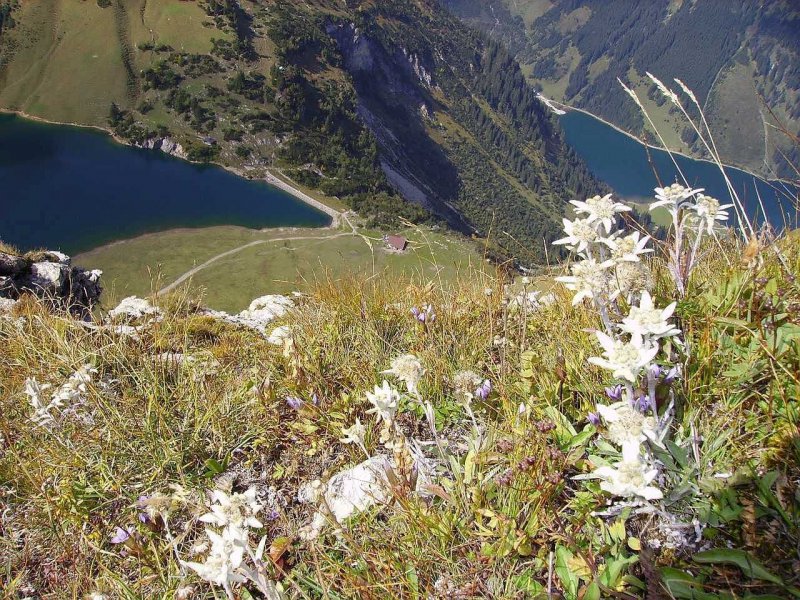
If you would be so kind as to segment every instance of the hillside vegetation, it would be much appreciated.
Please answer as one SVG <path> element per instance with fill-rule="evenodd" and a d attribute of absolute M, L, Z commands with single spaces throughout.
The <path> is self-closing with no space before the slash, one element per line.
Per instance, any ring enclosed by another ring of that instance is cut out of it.
<path fill-rule="evenodd" d="M 671 148 L 706 156 L 697 136 L 661 97 L 645 73 L 650 72 L 663 81 L 679 78 L 696 93 L 707 114 L 725 160 L 768 176 L 795 177 L 790 165 L 797 163 L 796 147 L 776 126 L 796 135 L 800 121 L 800 13 L 793 1 L 759 2 L 740 0 L 727 2 L 659 0 L 650 2 L 575 0 L 542 1 L 538 0 L 442 0 L 455 14 L 506 44 L 522 65 L 528 77 L 550 97 L 584 109 L 636 135 L 654 139 L 640 112 L 626 103 L 617 83 L 618 77 L 639 92 Z"/>
<path fill-rule="evenodd" d="M 237 320 L 204 309 L 182 291 L 156 299 L 157 306 L 131 300 L 86 324 L 23 296 L 0 321 L 0 579 L 6 596 L 52 598 L 477 598 L 800 598 L 798 571 L 800 445 L 797 437 L 800 354 L 800 247 L 797 236 L 746 243 L 717 226 L 726 209 L 701 195 L 681 226 L 693 260 L 676 285 L 672 241 L 647 255 L 648 240 L 611 234 L 615 270 L 634 268 L 637 283 L 611 295 L 623 280 L 588 278 L 591 259 L 574 263 L 565 284 L 576 296 L 547 278 L 509 282 L 501 272 L 467 272 L 448 283 L 397 275 L 317 281 L 300 297 L 262 299 L 270 316 L 252 326 L 255 313 Z M 582 255 L 600 250 L 579 226 L 606 232 L 619 224 L 590 216 L 566 224 L 567 242 Z M 602 334 L 627 339 L 612 323 L 647 328 L 646 343 L 635 330 L 616 355 Z M 672 188 L 658 192 L 673 209 L 687 190 Z M 600 208 L 605 199 L 576 204 L 579 213 Z M 550 295 L 531 294 L 533 285 L 551 288 Z M 632 387 L 643 372 L 647 389 Z"/>
<path fill-rule="evenodd" d="M 306 186 L 340 198 L 378 227 L 396 226 L 400 217 L 416 223 L 444 222 L 462 232 L 492 235 L 494 256 L 513 256 L 528 263 L 545 258 L 546 241 L 557 236 L 558 220 L 568 199 L 602 190 L 565 143 L 558 126 L 527 84 L 515 60 L 498 44 L 468 29 L 433 1 L 388 0 L 341 3 L 330 0 L 307 2 L 228 0 L 148 0 L 92 2 L 49 0 L 39 3 L 7 3 L 15 26 L 3 29 L 0 47 L 0 105 L 51 119 L 111 127 L 118 136 L 139 145 L 166 138 L 180 142 L 190 159 L 222 162 L 257 178 L 271 168 Z"/>

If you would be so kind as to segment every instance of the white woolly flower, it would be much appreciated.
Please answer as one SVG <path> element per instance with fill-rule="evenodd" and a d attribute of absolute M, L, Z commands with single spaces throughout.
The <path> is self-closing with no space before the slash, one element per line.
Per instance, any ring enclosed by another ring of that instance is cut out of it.
<path fill-rule="evenodd" d="M 655 500 L 663 498 L 663 492 L 655 486 L 650 485 L 655 479 L 658 473 L 657 469 L 650 469 L 640 456 L 638 444 L 623 447 L 623 460 L 614 464 L 614 466 L 602 466 L 592 473 L 603 480 L 600 485 L 601 489 L 615 496 L 626 498 L 631 497 L 638 497 L 648 500 Z"/>
<path fill-rule="evenodd" d="M 659 445 L 658 424 L 654 417 L 645 415 L 633 407 L 626 400 L 608 405 L 596 404 L 596 411 L 606 425 L 604 436 L 613 443 L 622 448 L 633 444 L 637 445 L 646 440 L 650 440 Z"/>
<path fill-rule="evenodd" d="M 475 392 L 484 380 L 477 374 L 470 370 L 464 370 L 455 374 L 452 379 L 452 384 L 454 388 L 454 396 L 458 402 L 465 406 L 469 406 L 475 396 Z"/>
<path fill-rule="evenodd" d="M 598 235 L 596 225 L 592 222 L 590 218 L 577 218 L 572 221 L 563 218 L 564 231 L 567 236 L 553 242 L 554 245 L 566 245 L 569 249 L 579 253 L 583 252 L 588 248 L 591 243 L 597 241 Z"/>
<path fill-rule="evenodd" d="M 648 267 L 642 262 L 627 262 L 623 261 L 618 263 L 615 267 L 611 278 L 617 294 L 620 294 L 630 302 L 633 295 L 652 288 L 652 276 Z"/>
<path fill-rule="evenodd" d="M 424 374 L 425 370 L 418 358 L 410 354 L 406 354 L 397 357 L 391 361 L 391 368 L 381 373 L 385 374 L 389 374 L 393 375 L 405 383 L 407 389 L 410 394 L 416 395 L 418 382 Z"/>
<path fill-rule="evenodd" d="M 575 208 L 575 212 L 587 214 L 589 222 L 598 222 L 602 224 L 606 233 L 610 232 L 616 219 L 616 214 L 633 210 L 624 204 L 612 201 L 612 194 L 608 194 L 602 197 L 598 195 L 588 199 L 584 202 L 578 201 L 569 201 Z"/>
<path fill-rule="evenodd" d="M 680 330 L 668 322 L 676 307 L 675 301 L 664 309 L 656 308 L 648 291 L 642 291 L 640 302 L 639 306 L 631 305 L 629 316 L 623 319 L 619 329 L 625 332 L 645 336 L 650 336 L 656 339 L 680 334 Z"/>
<path fill-rule="evenodd" d="M 713 228 L 717 221 L 722 222 L 727 221 L 729 216 L 726 209 L 732 207 L 732 204 L 720 205 L 719 201 L 712 197 L 700 194 L 697 199 L 694 206 L 695 211 L 709 234 L 713 234 Z"/>
<path fill-rule="evenodd" d="M 599 240 L 610 248 L 612 260 L 619 262 L 638 262 L 640 255 L 654 251 L 645 247 L 651 239 L 649 235 L 641 238 L 640 232 L 636 231 L 627 236 L 603 238 Z"/>
<path fill-rule="evenodd" d="M 212 544 L 211 550 L 204 563 L 182 561 L 183 565 L 195 571 L 204 580 L 223 587 L 227 590 L 231 590 L 231 583 L 244 583 L 247 579 L 238 572 L 242 562 L 247 544 L 246 535 L 243 531 L 233 527 L 226 527 L 220 535 L 209 529 L 205 532 Z"/>
<path fill-rule="evenodd" d="M 199 518 L 200 521 L 222 527 L 251 528 L 259 528 L 264 526 L 255 516 L 263 506 L 256 501 L 257 491 L 252 487 L 243 493 L 227 494 L 220 490 L 213 490 L 211 500 L 215 503 L 210 506 L 211 512 L 207 513 Z"/>
<path fill-rule="evenodd" d="M 655 188 L 655 192 L 656 202 L 651 203 L 649 206 L 650 211 L 662 206 L 666 207 L 672 216 L 675 217 L 679 209 L 683 208 L 687 200 L 703 191 L 703 188 L 693 189 L 688 188 L 676 183 L 662 188 Z"/>
<path fill-rule="evenodd" d="M 391 423 L 394 419 L 397 410 L 399 399 L 399 393 L 394 389 L 390 385 L 385 379 L 382 386 L 375 386 L 373 393 L 366 392 L 367 399 L 374 407 L 366 412 L 369 414 L 376 414 L 379 421 L 382 420 L 387 423 Z"/>
<path fill-rule="evenodd" d="M 352 443 L 363 447 L 366 433 L 366 428 L 357 417 L 355 422 L 351 427 L 342 429 L 342 433 L 345 437 L 340 440 L 343 443 L 348 444 Z"/>
<path fill-rule="evenodd" d="M 593 357 L 588 358 L 590 363 L 612 371 L 613 377 L 622 379 L 635 384 L 641 369 L 652 361 L 659 351 L 658 346 L 644 340 L 640 334 L 632 334 L 629 343 L 614 339 L 600 331 L 595 332 L 604 352 L 605 358 Z"/>
<path fill-rule="evenodd" d="M 66 414 L 67 409 L 83 402 L 87 384 L 91 382 L 93 374 L 98 372 L 91 365 L 87 364 L 82 366 L 71 375 L 66 382 L 57 389 L 47 404 L 42 400 L 43 392 L 51 388 L 49 384 L 40 385 L 34 378 L 27 379 L 25 385 L 25 392 L 29 397 L 30 404 L 34 409 L 34 415 L 30 418 L 36 424 L 50 428 L 58 423 Z"/>
<path fill-rule="evenodd" d="M 572 302 L 573 305 L 577 305 L 585 298 L 593 298 L 609 288 L 609 277 L 607 269 L 613 265 L 613 261 L 607 261 L 599 263 L 593 259 L 587 259 L 572 265 L 570 276 L 565 276 L 557 277 L 556 280 L 562 283 L 570 290 L 576 292 Z"/>

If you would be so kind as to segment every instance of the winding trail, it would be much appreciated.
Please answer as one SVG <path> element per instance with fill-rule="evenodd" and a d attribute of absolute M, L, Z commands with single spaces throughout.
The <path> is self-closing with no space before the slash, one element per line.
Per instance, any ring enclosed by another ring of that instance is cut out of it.
<path fill-rule="evenodd" d="M 190 269 L 181 275 L 174 281 L 156 292 L 156 296 L 170 292 L 196 274 L 220 260 L 254 246 L 276 242 L 299 240 L 330 240 L 347 236 L 354 236 L 362 238 L 371 250 L 374 259 L 374 248 L 371 241 L 380 241 L 359 233 L 349 219 L 346 213 L 340 213 L 329 207 L 325 206 L 327 210 L 335 213 L 335 224 L 341 219 L 349 226 L 350 230 L 334 234 L 320 235 L 299 235 L 260 240 L 256 240 L 223 252 Z"/>
<path fill-rule="evenodd" d="M 187 271 L 171 283 L 158 291 L 155 295 L 161 295 L 169 292 L 196 274 L 219 260 L 242 251 L 253 246 L 275 242 L 295 240 L 310 240 L 333 239 L 345 236 L 355 235 L 351 232 L 342 232 L 342 233 L 331 235 L 307 236 L 291 236 L 262 240 L 257 240 L 221 253 L 211 258 Z"/>

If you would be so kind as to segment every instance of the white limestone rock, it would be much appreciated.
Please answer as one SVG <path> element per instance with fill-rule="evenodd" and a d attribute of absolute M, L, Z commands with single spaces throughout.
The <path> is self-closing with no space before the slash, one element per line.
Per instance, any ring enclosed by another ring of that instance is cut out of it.
<path fill-rule="evenodd" d="M 135 296 L 131 296 L 122 300 L 117 307 L 109 311 L 108 316 L 113 319 L 120 318 L 124 320 L 129 321 L 140 319 L 144 317 L 161 317 L 161 310 L 157 307 L 152 305 L 148 300 L 139 298 Z"/>
<path fill-rule="evenodd" d="M 31 273 L 29 279 L 29 284 L 33 289 L 45 292 L 55 292 L 61 289 L 67 275 L 67 268 L 63 264 L 55 262 L 39 262 L 31 264 Z"/>
<path fill-rule="evenodd" d="M 317 537 L 327 521 L 328 515 L 338 523 L 373 506 L 386 503 L 393 496 L 387 474 L 393 468 L 388 457 L 379 455 L 371 458 L 351 468 L 336 474 L 325 484 L 315 481 L 303 486 L 298 493 L 298 501 L 313 504 L 319 502 L 319 507 L 312 518 L 312 522 L 301 531 L 301 536 L 305 539 L 313 539 Z"/>
<path fill-rule="evenodd" d="M 248 309 L 239 313 L 238 318 L 244 322 L 252 323 L 253 328 L 261 329 L 272 321 L 285 315 L 294 305 L 293 300 L 281 295 L 266 295 L 252 301 Z"/>

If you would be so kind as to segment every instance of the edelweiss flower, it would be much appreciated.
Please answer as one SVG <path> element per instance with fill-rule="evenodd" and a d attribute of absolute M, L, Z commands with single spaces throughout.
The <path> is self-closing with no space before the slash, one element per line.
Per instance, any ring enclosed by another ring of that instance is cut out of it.
<path fill-rule="evenodd" d="M 418 383 L 425 371 L 425 370 L 418 358 L 410 354 L 406 354 L 398 357 L 392 361 L 390 369 L 382 372 L 384 374 L 389 374 L 393 375 L 405 383 L 407 389 L 410 394 L 416 395 Z"/>
<path fill-rule="evenodd" d="M 468 406 L 474 398 L 476 390 L 481 386 L 483 381 L 481 377 L 473 371 L 465 370 L 457 373 L 453 376 L 452 383 L 456 400 L 463 405 Z"/>
<path fill-rule="evenodd" d="M 673 217 L 677 216 L 677 211 L 689 204 L 688 200 L 704 190 L 702 188 L 696 189 L 690 189 L 676 183 L 663 188 L 655 188 L 656 196 L 656 202 L 651 203 L 649 207 L 650 211 L 664 205 Z"/>
<path fill-rule="evenodd" d="M 611 250 L 612 260 L 619 262 L 639 262 L 639 255 L 654 251 L 645 247 L 650 240 L 650 235 L 640 239 L 640 233 L 637 231 L 627 236 L 614 238 L 604 238 L 600 241 L 608 246 Z"/>
<path fill-rule="evenodd" d="M 233 527 L 226 527 L 220 535 L 209 529 L 206 530 L 206 534 L 211 541 L 212 548 L 204 563 L 182 561 L 185 566 L 191 568 L 204 580 L 230 590 L 231 583 L 244 583 L 247 579 L 237 572 L 242 563 L 247 542 L 244 532 Z"/>
<path fill-rule="evenodd" d="M 582 219 L 578 218 L 573 221 L 563 218 L 564 232 L 568 235 L 553 242 L 554 245 L 565 245 L 571 250 L 580 253 L 586 250 L 591 243 L 597 241 L 598 237 L 596 226 L 590 218 Z"/>
<path fill-rule="evenodd" d="M 200 521 L 221 527 L 250 528 L 259 528 L 264 526 L 255 516 L 263 506 L 256 501 L 257 493 L 255 487 L 251 487 L 243 493 L 234 493 L 229 495 L 220 490 L 214 490 L 212 494 L 212 500 L 216 503 L 211 505 L 211 512 L 199 517 Z"/>
<path fill-rule="evenodd" d="M 596 331 L 597 337 L 604 350 L 605 358 L 593 357 L 588 358 L 590 363 L 612 371 L 615 378 L 619 378 L 635 384 L 643 367 L 650 363 L 659 351 L 658 346 L 649 342 L 645 343 L 641 334 L 633 333 L 629 342 L 623 342 L 612 338 L 601 331 Z"/>
<path fill-rule="evenodd" d="M 681 331 L 668 322 L 676 307 L 675 301 L 664 309 L 655 308 L 650 294 L 646 290 L 642 292 L 639 306 L 631 306 L 629 316 L 623 319 L 620 329 L 625 332 L 642 336 L 651 336 L 656 339 L 676 335 Z"/>
<path fill-rule="evenodd" d="M 653 417 L 645 415 L 631 406 L 630 403 L 621 401 L 607 406 L 599 403 L 596 407 L 596 411 L 606 424 L 605 436 L 613 443 L 622 448 L 633 444 L 637 445 L 648 439 L 658 444 L 657 420 Z"/>
<path fill-rule="evenodd" d="M 728 213 L 726 209 L 732 207 L 733 204 L 720 205 L 719 201 L 712 197 L 700 194 L 697 199 L 694 207 L 697 215 L 703 223 L 707 232 L 713 234 L 713 228 L 717 221 L 723 222 L 728 220 Z"/>
<path fill-rule="evenodd" d="M 630 301 L 634 294 L 653 288 L 651 273 L 647 265 L 642 262 L 619 262 L 616 266 L 611 280 L 615 285 L 616 293 L 621 295 Z"/>
<path fill-rule="evenodd" d="M 348 444 L 353 443 L 363 447 L 366 432 L 366 428 L 357 417 L 355 422 L 350 428 L 343 428 L 342 432 L 345 437 L 340 440 L 343 443 Z"/>
<path fill-rule="evenodd" d="M 580 262 L 573 264 L 571 268 L 572 275 L 557 277 L 556 280 L 564 284 L 567 289 L 577 292 L 573 299 L 572 304 L 577 305 L 585 298 L 593 298 L 598 294 L 609 288 L 609 277 L 607 269 L 614 264 L 611 260 L 599 263 L 593 259 L 587 259 Z"/>
<path fill-rule="evenodd" d="M 376 414 L 379 420 L 382 420 L 387 423 L 391 423 L 394 419 L 397 410 L 399 399 L 399 395 L 397 391 L 392 388 L 388 382 L 384 380 L 382 386 L 375 386 L 373 393 L 366 392 L 367 399 L 374 407 L 366 412 L 369 414 Z"/>
<path fill-rule="evenodd" d="M 648 465 L 639 457 L 639 449 L 638 444 L 623 448 L 623 460 L 616 463 L 613 467 L 605 466 L 597 469 L 592 473 L 603 480 L 600 485 L 601 489 L 615 496 L 624 497 L 638 496 L 646 500 L 654 500 L 663 498 L 663 494 L 660 489 L 651 485 L 658 473 L 656 469 L 648 469 Z"/>
<path fill-rule="evenodd" d="M 608 194 L 602 197 L 598 195 L 588 199 L 584 202 L 578 201 L 569 201 L 575 208 L 575 212 L 588 214 L 588 222 L 601 222 L 607 234 L 610 232 L 616 219 L 617 214 L 623 212 L 632 211 L 631 207 L 615 202 L 611 199 L 612 195 Z"/>

